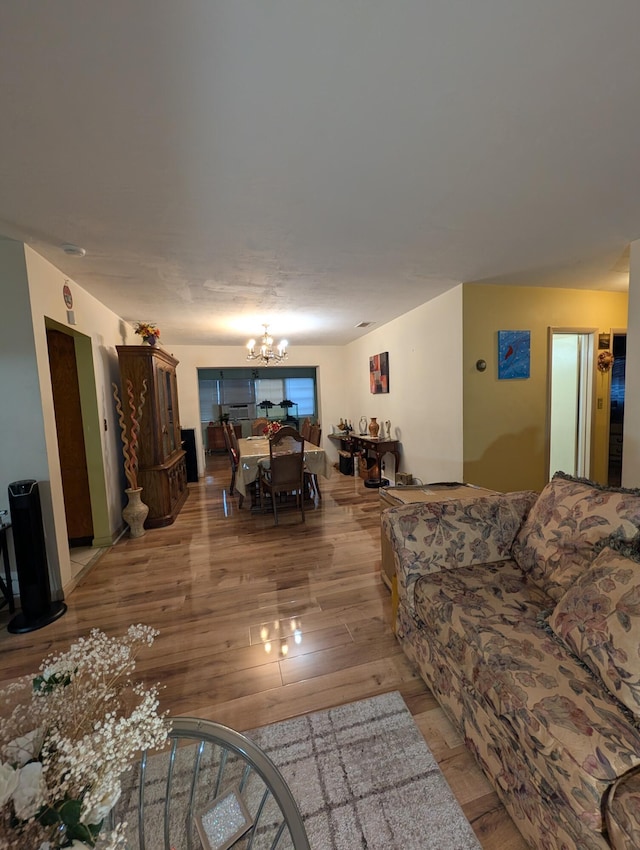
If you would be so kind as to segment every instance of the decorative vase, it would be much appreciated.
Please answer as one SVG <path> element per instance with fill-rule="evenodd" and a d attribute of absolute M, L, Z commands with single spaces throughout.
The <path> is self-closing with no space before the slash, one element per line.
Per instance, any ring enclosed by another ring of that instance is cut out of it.
<path fill-rule="evenodd" d="M 370 436 L 373 438 L 377 438 L 380 430 L 380 426 L 378 422 L 376 417 L 372 417 L 368 427 Z"/>
<path fill-rule="evenodd" d="M 386 420 L 385 423 L 386 433 L 386 437 L 387 439 L 391 439 L 391 424 L 390 420 Z"/>
<path fill-rule="evenodd" d="M 135 538 L 145 535 L 144 522 L 149 512 L 149 507 L 141 501 L 141 493 L 143 488 L 140 487 L 135 489 L 129 488 L 124 489 L 129 501 L 122 511 L 122 517 L 129 526 L 130 530 L 130 537 Z"/>
<path fill-rule="evenodd" d="M 147 344 L 154 347 L 157 341 L 157 337 L 153 334 L 148 336 L 143 337 L 143 341 L 147 343 Z"/>
<path fill-rule="evenodd" d="M 359 421 L 359 431 L 360 435 L 365 435 L 367 431 L 367 421 L 366 417 L 362 416 Z"/>

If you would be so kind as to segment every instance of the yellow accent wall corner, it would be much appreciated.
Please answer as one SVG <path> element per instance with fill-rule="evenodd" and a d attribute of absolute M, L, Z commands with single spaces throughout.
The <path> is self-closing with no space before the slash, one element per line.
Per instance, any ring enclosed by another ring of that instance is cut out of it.
<path fill-rule="evenodd" d="M 627 327 L 628 293 L 478 284 L 463 285 L 463 366 L 464 480 L 495 490 L 542 489 L 547 482 L 548 333 L 550 327 L 575 328 L 598 327 L 600 334 Z M 531 360 L 530 379 L 498 380 L 497 330 L 531 330 Z M 609 374 L 597 373 L 594 396 L 594 430 L 591 478 L 606 484 L 607 476 L 607 455 Z M 476 361 L 486 360 L 487 368 L 483 373 L 476 369 Z M 605 399 L 602 409 L 596 409 L 599 396 Z"/>

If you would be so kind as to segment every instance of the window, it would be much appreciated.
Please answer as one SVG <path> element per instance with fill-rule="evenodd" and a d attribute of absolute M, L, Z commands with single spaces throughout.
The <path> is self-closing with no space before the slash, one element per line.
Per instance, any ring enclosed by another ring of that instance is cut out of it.
<path fill-rule="evenodd" d="M 220 403 L 219 390 L 219 381 L 214 379 L 199 379 L 200 422 L 216 421 L 219 417 L 219 407 Z"/>
<path fill-rule="evenodd" d="M 313 418 L 317 417 L 315 368 L 299 368 L 270 367 L 268 372 L 241 368 L 216 369 L 198 368 L 201 422 L 217 421 L 223 413 L 230 413 L 232 419 L 251 419 L 265 414 L 258 406 L 262 401 L 269 400 L 277 407 L 281 401 L 287 399 L 297 406 L 295 413 L 300 418 L 308 416 Z"/>
<path fill-rule="evenodd" d="M 285 388 L 285 397 L 291 401 L 298 405 L 298 413 L 299 417 L 316 417 L 315 392 L 315 380 L 311 378 L 287 378 L 284 380 Z"/>

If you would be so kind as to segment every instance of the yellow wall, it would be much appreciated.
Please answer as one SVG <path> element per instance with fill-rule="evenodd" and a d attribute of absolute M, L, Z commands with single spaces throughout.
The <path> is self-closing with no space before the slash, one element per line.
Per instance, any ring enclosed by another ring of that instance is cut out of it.
<path fill-rule="evenodd" d="M 547 481 L 547 397 L 548 327 L 577 328 L 598 328 L 601 333 L 627 327 L 627 294 L 544 288 L 465 284 L 463 290 L 463 340 L 464 480 L 501 491 L 531 488 L 540 491 Z M 497 330 L 531 330 L 531 363 L 530 378 L 521 380 L 498 380 L 497 371 Z M 607 456 L 609 374 L 596 372 L 595 399 L 603 398 L 603 407 L 594 411 L 594 448 L 590 477 L 606 484 Z M 486 372 L 478 372 L 475 363 L 481 358 L 487 362 Z"/>

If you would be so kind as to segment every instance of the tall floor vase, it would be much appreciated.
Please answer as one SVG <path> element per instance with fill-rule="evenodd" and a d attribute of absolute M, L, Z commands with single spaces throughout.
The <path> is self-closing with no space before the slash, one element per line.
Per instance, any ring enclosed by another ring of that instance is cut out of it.
<path fill-rule="evenodd" d="M 145 534 L 144 523 L 149 511 L 149 507 L 141 501 L 141 497 L 142 487 L 133 489 L 129 488 L 124 489 L 128 499 L 128 503 L 123 509 L 122 514 L 123 518 L 130 528 L 130 537 L 135 538 L 141 537 Z"/>

